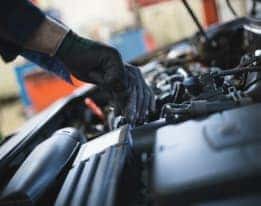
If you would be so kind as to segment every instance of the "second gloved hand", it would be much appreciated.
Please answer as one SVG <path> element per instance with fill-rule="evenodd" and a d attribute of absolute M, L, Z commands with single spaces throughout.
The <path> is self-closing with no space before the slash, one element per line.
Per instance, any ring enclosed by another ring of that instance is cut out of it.
<path fill-rule="evenodd" d="M 129 123 L 141 123 L 145 121 L 146 116 L 154 107 L 154 97 L 152 92 L 145 82 L 138 68 L 128 65 L 123 65 L 121 57 L 117 50 L 108 46 L 91 40 L 80 37 L 73 32 L 69 32 L 63 42 L 56 55 L 56 56 L 63 63 L 67 70 L 79 79 L 86 82 L 93 83 L 104 89 L 110 93 L 114 104 L 122 115 L 126 117 Z"/>

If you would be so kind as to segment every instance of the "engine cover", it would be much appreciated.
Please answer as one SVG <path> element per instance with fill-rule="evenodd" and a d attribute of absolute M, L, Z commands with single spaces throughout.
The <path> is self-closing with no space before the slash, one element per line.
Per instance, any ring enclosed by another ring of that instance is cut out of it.
<path fill-rule="evenodd" d="M 257 189 L 261 181 L 260 173 L 261 169 L 261 162 L 259 158 L 261 151 L 261 129 L 259 123 L 261 120 L 261 104 L 257 104 L 245 107 L 215 114 L 203 120 L 193 120 L 177 125 L 171 125 L 163 127 L 157 131 L 154 159 L 153 180 L 156 205 L 242 205 L 261 205 L 261 199 L 253 196 L 261 191 Z M 249 196 L 250 192 L 252 196 Z"/>

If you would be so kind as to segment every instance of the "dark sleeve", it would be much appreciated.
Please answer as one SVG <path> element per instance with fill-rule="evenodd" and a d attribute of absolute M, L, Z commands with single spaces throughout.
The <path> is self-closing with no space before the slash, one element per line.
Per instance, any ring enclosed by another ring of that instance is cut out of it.
<path fill-rule="evenodd" d="M 45 16 L 43 12 L 39 9 L 31 4 L 28 0 L 6 0 L 1 2 L 0 9 L 0 53 L 3 58 L 8 61 L 14 59 L 19 53 L 21 47 L 30 37 L 37 29 L 44 20 Z"/>

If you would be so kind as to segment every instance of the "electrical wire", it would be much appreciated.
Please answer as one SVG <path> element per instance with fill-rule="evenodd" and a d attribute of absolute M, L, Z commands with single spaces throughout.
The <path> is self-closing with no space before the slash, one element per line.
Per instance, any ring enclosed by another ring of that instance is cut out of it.
<path fill-rule="evenodd" d="M 234 8 L 233 7 L 230 1 L 231 0 L 226 0 L 226 3 L 232 14 L 236 17 L 238 17 L 238 15 Z"/>
<path fill-rule="evenodd" d="M 259 66 L 253 66 L 251 67 L 237 67 L 233 69 L 226 70 L 218 72 L 215 74 L 214 75 L 214 76 L 219 77 L 227 76 L 229 75 L 233 75 L 245 73 L 252 72 L 261 72 L 261 67 Z"/>
<path fill-rule="evenodd" d="M 243 74 L 250 72 L 261 72 L 261 66 L 259 65 L 261 61 L 261 57 L 259 56 L 252 56 L 251 58 L 245 59 L 242 58 L 240 63 L 237 67 L 230 69 L 219 71 L 212 74 L 217 77 L 222 77 L 230 75 Z"/>

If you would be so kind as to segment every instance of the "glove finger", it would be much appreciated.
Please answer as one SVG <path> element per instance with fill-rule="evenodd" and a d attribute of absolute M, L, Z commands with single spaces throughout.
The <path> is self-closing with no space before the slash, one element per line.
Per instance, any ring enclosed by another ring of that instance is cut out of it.
<path fill-rule="evenodd" d="M 135 86 L 137 92 L 136 107 L 136 120 L 139 120 L 142 115 L 142 111 L 144 95 L 143 84 L 143 79 L 141 75 L 140 76 L 140 71 L 137 67 L 127 64 L 125 65 L 129 73 L 130 79 L 130 83 L 134 85 L 136 85 Z"/>
<path fill-rule="evenodd" d="M 139 73 L 139 74 L 142 84 L 144 97 L 143 98 L 143 104 L 141 110 L 142 110 L 141 115 L 142 113 L 141 119 L 140 121 L 144 122 L 146 120 L 146 116 L 147 116 L 150 110 L 151 105 L 152 101 L 150 100 L 154 99 L 152 91 L 148 86 L 145 81 L 141 73 Z"/>
<path fill-rule="evenodd" d="M 136 79 L 137 97 L 137 113 L 136 115 L 138 120 L 140 121 L 144 115 L 145 113 L 144 109 L 143 111 L 144 105 L 144 94 L 145 96 L 144 90 L 144 86 L 142 77 L 139 70 L 136 67 L 135 69 L 135 74 L 136 78 L 135 81 Z"/>
<path fill-rule="evenodd" d="M 137 104 L 136 100 L 137 102 L 137 92 L 135 87 L 132 87 L 131 95 L 129 96 L 129 100 L 126 107 L 125 112 L 125 117 L 126 117 L 128 122 L 133 124 L 134 123 L 135 123 L 137 118 L 136 116 L 137 110 L 136 106 Z"/>
<path fill-rule="evenodd" d="M 143 109 L 142 107 L 143 112 L 141 117 L 141 121 L 144 122 L 146 119 L 146 117 L 149 111 L 150 98 L 150 94 L 147 88 L 146 87 L 148 86 L 144 85 L 145 86 L 144 91 L 144 96 Z"/>
<path fill-rule="evenodd" d="M 125 66 L 129 73 L 129 76 L 131 80 L 130 82 L 133 84 L 135 84 L 136 92 L 137 90 L 136 97 L 137 97 L 136 102 L 136 114 L 135 121 L 139 120 L 138 121 L 139 123 L 143 123 L 145 121 L 146 117 L 150 111 L 154 111 L 155 109 L 155 101 L 154 94 L 150 88 L 149 88 L 144 79 L 142 75 L 140 70 L 138 68 L 131 65 L 125 65 Z"/>
<path fill-rule="evenodd" d="M 152 90 L 150 89 L 152 88 L 148 88 L 150 93 L 150 99 L 149 108 L 150 112 L 155 112 L 156 108 L 156 105 L 155 96 Z"/>

